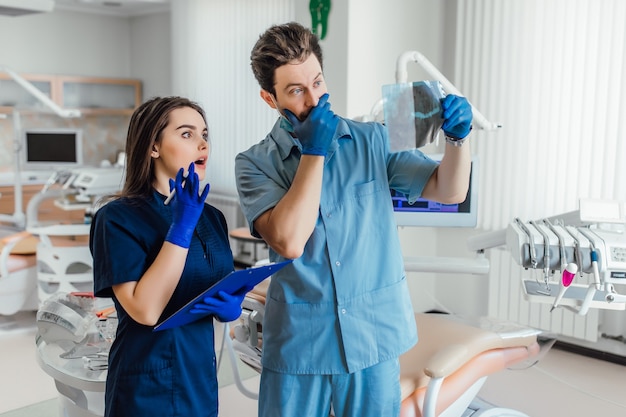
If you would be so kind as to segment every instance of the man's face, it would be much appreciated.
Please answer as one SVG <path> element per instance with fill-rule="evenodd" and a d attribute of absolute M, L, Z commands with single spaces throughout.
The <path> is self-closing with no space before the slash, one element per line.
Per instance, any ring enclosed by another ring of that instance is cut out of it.
<path fill-rule="evenodd" d="M 321 67 L 315 55 L 311 54 L 304 62 L 283 65 L 275 70 L 275 103 L 269 93 L 262 94 L 263 98 L 272 108 L 276 108 L 280 111 L 285 108 L 289 110 L 302 121 L 307 117 L 312 108 L 316 106 L 321 96 L 327 92 L 327 88 L 324 79 Z"/>

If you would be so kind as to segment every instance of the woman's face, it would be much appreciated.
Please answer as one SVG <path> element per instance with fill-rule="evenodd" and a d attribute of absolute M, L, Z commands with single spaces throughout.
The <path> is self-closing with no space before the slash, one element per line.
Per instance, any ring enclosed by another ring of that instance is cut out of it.
<path fill-rule="evenodd" d="M 204 180 L 206 172 L 206 166 L 209 155 L 208 130 L 202 115 L 190 107 L 182 107 L 171 111 L 168 118 L 168 124 L 161 133 L 160 139 L 155 143 L 151 156 L 154 160 L 155 189 L 164 195 L 169 194 L 169 179 L 174 178 L 181 167 L 187 172 L 191 163 L 195 164 L 195 169 L 200 181 Z"/>

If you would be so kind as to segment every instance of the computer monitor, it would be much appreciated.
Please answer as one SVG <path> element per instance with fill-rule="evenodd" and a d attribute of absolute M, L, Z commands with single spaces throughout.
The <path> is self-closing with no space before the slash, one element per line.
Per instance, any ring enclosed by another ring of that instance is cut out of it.
<path fill-rule="evenodd" d="M 54 170 L 77 167 L 83 165 L 83 142 L 81 129 L 63 128 L 31 128 L 24 130 L 23 141 L 23 164 L 26 169 L 36 169 Z"/>
<path fill-rule="evenodd" d="M 394 190 L 390 190 L 397 226 L 435 227 L 475 227 L 477 223 L 477 160 L 473 157 L 471 165 L 470 183 L 468 192 L 465 201 L 459 204 L 442 204 L 420 198 L 413 204 L 409 204 L 407 198 Z M 429 155 L 432 159 L 440 160 L 441 155 Z"/>

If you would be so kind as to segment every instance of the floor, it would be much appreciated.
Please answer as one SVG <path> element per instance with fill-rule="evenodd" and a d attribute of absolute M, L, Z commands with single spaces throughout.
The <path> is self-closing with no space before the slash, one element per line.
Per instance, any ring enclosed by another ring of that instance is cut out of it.
<path fill-rule="evenodd" d="M 626 381 L 626 366 L 591 358 L 552 347 L 536 366 L 522 370 L 508 370 L 493 375 L 488 378 L 479 395 L 483 400 L 499 406 L 512 408 L 525 413 L 532 417 L 545 417 L 559 415 L 574 417 L 592 416 L 615 417 L 626 415 L 626 397 L 623 392 Z M 20 313 L 17 317 L 0 319 L 0 417 L 59 417 L 57 394 L 53 378 L 44 372 L 37 363 L 34 339 L 36 331 L 34 313 Z M 245 397 L 236 387 L 228 358 L 224 356 L 220 369 L 220 417 L 256 417 L 256 401 Z M 259 376 L 244 365 L 239 366 L 245 388 L 254 392 L 258 391 Z"/>

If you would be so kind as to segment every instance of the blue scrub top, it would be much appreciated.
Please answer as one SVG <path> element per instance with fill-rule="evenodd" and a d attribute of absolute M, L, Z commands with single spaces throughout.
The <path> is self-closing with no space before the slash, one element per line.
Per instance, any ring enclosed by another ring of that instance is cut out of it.
<path fill-rule="evenodd" d="M 390 196 L 390 187 L 406 195 L 410 201 L 416 201 L 438 164 L 419 151 L 390 152 L 387 130 L 379 123 L 362 123 L 342 118 L 338 126 L 325 161 L 319 216 L 301 257 L 273 275 L 268 294 L 264 319 L 263 366 L 277 372 L 296 374 L 331 374 L 352 373 L 399 356 L 417 342 L 416 325 L 405 276 L 402 254 Z M 265 139 L 236 157 L 236 179 L 243 211 L 251 227 L 252 235 L 258 235 L 252 224 L 261 214 L 275 206 L 289 189 L 300 161 L 300 144 L 277 124 Z M 283 260 L 275 252 L 269 251 L 272 262 Z"/>
<path fill-rule="evenodd" d="M 105 416 L 118 417 L 129 416 L 218 416 L 218 391 L 214 345 L 213 317 L 209 316 L 190 324 L 169 330 L 153 332 L 152 327 L 139 324 L 132 319 L 113 296 L 112 286 L 123 282 L 138 281 L 154 260 L 161 248 L 172 220 L 171 206 L 163 205 L 165 197 L 155 191 L 150 199 L 142 200 L 117 199 L 106 204 L 96 212 L 92 223 L 90 243 L 94 266 L 94 294 L 99 297 L 113 297 L 119 320 L 116 338 L 110 351 L 105 398 Z M 182 276 L 159 321 L 171 315 L 198 294 L 233 270 L 233 260 L 224 216 L 218 209 L 206 204 L 193 236 Z"/>

